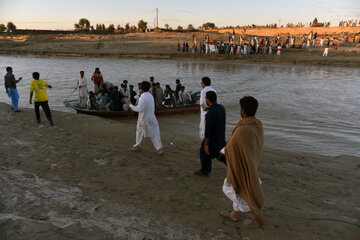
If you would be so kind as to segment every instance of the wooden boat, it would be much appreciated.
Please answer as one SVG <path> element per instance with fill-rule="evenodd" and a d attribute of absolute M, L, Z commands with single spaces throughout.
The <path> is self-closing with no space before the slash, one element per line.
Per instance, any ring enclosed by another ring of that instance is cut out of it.
<path fill-rule="evenodd" d="M 71 101 L 66 101 L 64 102 L 65 106 L 74 110 L 78 113 L 81 114 L 85 114 L 97 116 L 107 118 L 124 118 L 137 116 L 137 112 L 112 111 L 98 110 L 89 110 L 88 108 L 84 108 L 77 106 L 79 101 L 75 100 L 69 100 Z M 200 110 L 200 105 L 198 104 L 191 104 L 187 105 L 180 105 L 174 108 L 167 108 L 158 110 L 154 113 L 158 116 L 167 115 L 179 114 L 194 113 L 198 113 Z"/>

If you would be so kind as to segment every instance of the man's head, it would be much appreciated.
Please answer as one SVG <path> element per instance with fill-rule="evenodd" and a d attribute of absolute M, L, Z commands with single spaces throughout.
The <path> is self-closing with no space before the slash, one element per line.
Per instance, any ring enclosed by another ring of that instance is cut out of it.
<path fill-rule="evenodd" d="M 240 98 L 241 114 L 242 118 L 250 117 L 255 116 L 255 114 L 257 110 L 258 106 L 258 102 L 257 101 L 254 97 L 250 96 L 246 96 L 241 99 Z"/>
<path fill-rule="evenodd" d="M 105 94 L 105 90 L 103 88 L 100 92 L 103 97 Z"/>
<path fill-rule="evenodd" d="M 203 77 L 202 80 L 201 84 L 204 89 L 206 86 L 210 86 L 211 85 L 211 81 L 209 77 Z"/>
<path fill-rule="evenodd" d="M 126 85 L 128 84 L 128 81 L 127 80 L 123 80 L 123 84 Z"/>
<path fill-rule="evenodd" d="M 138 83 L 138 89 L 141 90 L 141 87 L 142 83 Z"/>
<path fill-rule="evenodd" d="M 133 85 L 130 85 L 129 88 L 132 92 L 134 87 Z"/>
<path fill-rule="evenodd" d="M 80 76 L 83 77 L 84 77 L 84 71 L 80 71 Z"/>
<path fill-rule="evenodd" d="M 156 84 L 156 88 L 160 88 L 160 83 L 158 81 Z"/>
<path fill-rule="evenodd" d="M 176 84 L 180 84 L 180 80 L 178 79 L 176 79 Z"/>
<path fill-rule="evenodd" d="M 148 92 L 150 88 L 150 83 L 147 81 L 143 81 L 141 84 L 141 88 L 143 92 Z"/>
<path fill-rule="evenodd" d="M 154 81 L 154 77 L 150 77 L 150 82 L 153 83 Z"/>
<path fill-rule="evenodd" d="M 101 71 L 100 70 L 99 68 L 95 68 L 95 72 L 97 73 Z"/>
<path fill-rule="evenodd" d="M 186 91 L 185 90 L 185 86 L 182 86 L 181 89 L 182 92 Z"/>
<path fill-rule="evenodd" d="M 9 74 L 10 73 L 13 71 L 12 68 L 13 67 L 7 67 L 6 70 Z"/>
<path fill-rule="evenodd" d="M 33 72 L 33 74 L 32 75 L 35 80 L 39 80 L 40 74 L 37 72 Z"/>
<path fill-rule="evenodd" d="M 118 92 L 118 86 L 114 86 L 113 91 L 113 92 L 117 93 L 115 92 Z"/>
<path fill-rule="evenodd" d="M 217 96 L 215 92 L 213 91 L 208 91 L 207 93 L 206 91 L 206 96 L 205 98 L 206 102 L 209 107 L 213 105 L 214 104 L 216 104 L 217 98 Z"/>

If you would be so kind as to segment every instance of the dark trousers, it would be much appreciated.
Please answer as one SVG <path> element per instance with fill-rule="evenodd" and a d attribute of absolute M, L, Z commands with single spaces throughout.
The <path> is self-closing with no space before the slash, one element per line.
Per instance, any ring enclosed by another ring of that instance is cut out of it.
<path fill-rule="evenodd" d="M 40 121 L 41 117 L 40 119 L 40 108 L 39 110 L 40 106 L 41 106 L 46 116 L 49 121 L 52 121 L 52 118 L 50 110 L 48 103 L 48 101 L 44 101 L 46 102 L 37 102 L 33 103 L 35 104 L 35 112 L 37 121 Z"/>
<path fill-rule="evenodd" d="M 220 149 L 217 151 L 215 151 L 215 154 L 207 155 L 204 150 L 204 142 L 203 140 L 201 146 L 200 150 L 200 154 L 201 170 L 204 174 L 208 174 L 211 172 L 212 168 L 212 159 L 215 158 L 222 162 L 226 165 L 226 163 L 225 156 L 219 153 Z M 210 153 L 212 152 L 210 148 Z"/>

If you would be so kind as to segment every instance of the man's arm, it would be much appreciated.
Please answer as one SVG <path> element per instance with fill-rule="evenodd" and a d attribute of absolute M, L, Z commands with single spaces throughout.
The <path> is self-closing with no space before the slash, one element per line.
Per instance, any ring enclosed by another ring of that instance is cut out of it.
<path fill-rule="evenodd" d="M 29 103 L 32 104 L 33 91 L 30 91 L 30 96 Z"/>

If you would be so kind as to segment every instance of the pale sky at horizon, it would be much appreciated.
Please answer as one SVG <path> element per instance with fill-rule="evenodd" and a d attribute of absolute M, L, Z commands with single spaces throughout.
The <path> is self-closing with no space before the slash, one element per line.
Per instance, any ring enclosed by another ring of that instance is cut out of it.
<path fill-rule="evenodd" d="M 185 27 L 190 23 L 197 27 L 206 22 L 214 22 L 218 27 L 254 24 L 263 25 L 277 23 L 285 24 L 289 22 L 296 23 L 300 22 L 307 23 L 318 17 L 318 21 L 331 21 L 332 25 L 337 26 L 340 20 L 360 19 L 360 0 L 317 0 L 313 1 L 307 0 L 289 0 L 271 1 L 267 0 L 247 1 L 236 0 L 220 1 L 210 0 L 204 1 L 200 0 L 196 1 L 192 0 L 173 1 L 157 0 L 152 1 L 140 0 L 135 1 L 109 0 L 64 0 L 60 1 L 48 0 L 0 0 L 0 23 L 11 21 L 20 29 L 73 29 L 76 22 L 81 18 L 87 18 L 94 27 L 98 23 L 103 23 L 107 26 L 111 24 L 124 26 L 128 22 L 135 26 L 140 19 L 146 20 L 150 26 L 154 26 L 155 8 L 159 8 L 159 27 L 163 27 L 166 23 L 175 28 L 179 25 Z"/>

